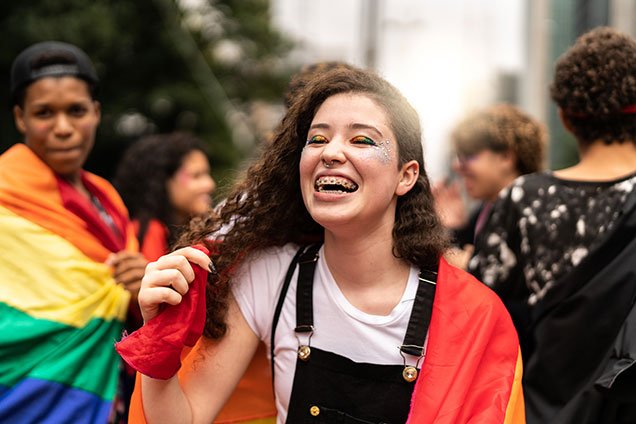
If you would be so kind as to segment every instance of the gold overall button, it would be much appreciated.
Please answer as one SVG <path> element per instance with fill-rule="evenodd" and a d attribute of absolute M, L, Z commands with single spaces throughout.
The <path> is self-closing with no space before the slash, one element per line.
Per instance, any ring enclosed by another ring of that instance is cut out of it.
<path fill-rule="evenodd" d="M 411 366 L 408 366 L 404 368 L 403 373 L 403 378 L 408 382 L 412 382 L 417 378 L 418 372 L 416 368 Z"/>
<path fill-rule="evenodd" d="M 310 358 L 311 351 L 310 347 L 305 345 L 303 345 L 298 347 L 298 356 L 302 361 L 306 361 Z"/>
<path fill-rule="evenodd" d="M 316 406 L 311 406 L 310 410 L 310 414 L 313 416 L 318 416 L 320 413 L 320 408 Z"/>

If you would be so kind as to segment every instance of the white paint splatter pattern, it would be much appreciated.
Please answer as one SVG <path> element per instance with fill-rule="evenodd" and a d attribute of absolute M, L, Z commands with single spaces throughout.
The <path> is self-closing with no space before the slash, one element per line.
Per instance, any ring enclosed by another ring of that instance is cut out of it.
<path fill-rule="evenodd" d="M 597 246 L 601 243 L 605 234 L 613 230 L 620 217 L 620 211 L 628 195 L 636 186 L 636 174 L 611 182 L 576 182 L 561 180 L 547 172 L 523 176 L 517 179 L 509 189 L 503 190 L 498 201 L 494 207 L 489 221 L 477 240 L 476 254 L 469 262 L 468 269 L 485 283 L 495 289 L 512 284 L 523 284 L 527 289 L 528 303 L 533 304 L 539 301 L 559 280 L 576 266 Z"/>

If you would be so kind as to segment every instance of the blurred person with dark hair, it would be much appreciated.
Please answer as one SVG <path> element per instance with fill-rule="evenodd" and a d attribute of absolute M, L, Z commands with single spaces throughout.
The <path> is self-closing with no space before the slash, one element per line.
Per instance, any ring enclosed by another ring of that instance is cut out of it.
<path fill-rule="evenodd" d="M 216 184 L 210 173 L 210 167 L 206 147 L 200 139 L 190 133 L 177 132 L 145 136 L 131 145 L 124 154 L 117 168 L 114 184 L 129 210 L 143 254 L 149 260 L 153 261 L 171 251 L 181 230 L 186 227 L 190 219 L 209 213 L 212 206 L 212 197 Z M 217 418 L 214 423 L 263 423 L 274 422 L 275 409 L 271 388 L 271 376 L 265 350 L 262 346 L 257 353 L 234 393 Z M 135 322 L 130 322 L 129 331 L 133 331 L 143 324 L 140 314 Z M 130 369 L 129 386 L 131 390 L 134 379 L 134 370 Z M 189 349 L 182 353 L 183 359 L 194 360 L 194 354 L 188 359 Z"/>
<path fill-rule="evenodd" d="M 0 156 L 0 329 L 0 422 L 80 422 L 105 423 L 115 415 L 113 404 L 117 388 L 120 363 L 112 344 L 121 334 L 129 303 L 135 302 L 146 261 L 137 249 L 138 245 L 123 202 L 113 187 L 105 180 L 82 169 L 94 143 L 96 130 L 100 121 L 100 105 L 96 98 L 98 79 L 91 60 L 76 46 L 65 43 L 48 41 L 32 45 L 17 56 L 12 65 L 10 86 L 15 124 L 25 139 Z"/>
<path fill-rule="evenodd" d="M 632 423 L 636 422 L 636 321 L 634 302 L 636 290 L 636 131 L 636 40 L 614 29 L 601 27 L 582 35 L 557 61 L 551 91 L 563 124 L 577 139 L 580 161 L 568 168 L 520 177 L 500 196 L 483 231 L 477 237 L 476 254 L 469 263 L 469 269 L 499 294 L 504 301 L 526 305 L 526 322 L 517 322 L 525 362 L 524 388 L 528 423 Z"/>
<path fill-rule="evenodd" d="M 148 260 L 153 261 L 170 251 L 178 235 L 179 229 L 187 224 L 191 218 L 208 212 L 212 205 L 212 194 L 217 186 L 210 174 L 210 167 L 205 147 L 202 141 L 188 133 L 165 134 L 149 135 L 135 142 L 124 154 L 117 168 L 113 183 L 124 201 L 133 220 L 140 245 L 141 251 Z"/>
<path fill-rule="evenodd" d="M 213 259 L 193 247 L 183 247 L 149 265 L 140 292 L 140 304 L 146 325 L 116 345 L 121 354 L 143 374 L 134 406 L 135 416 L 153 422 L 211 422 L 244 371 L 260 341 L 266 343 L 270 353 L 279 423 L 323 422 L 378 423 L 468 422 L 523 423 L 518 339 L 507 311 L 494 293 L 465 272 L 449 265 L 441 256 L 448 243 L 437 216 L 424 163 L 419 116 L 397 89 L 374 73 L 353 68 L 337 68 L 313 78 L 290 107 L 274 137 L 233 188 L 225 204 L 182 236 L 183 245 L 204 243 Z M 194 363 L 182 365 L 167 355 L 157 358 L 155 353 L 168 351 L 178 330 L 185 345 L 195 330 L 204 331 Z M 214 244 L 208 237 L 226 226 L 222 244 Z M 207 313 L 197 313 L 203 295 L 207 295 Z M 197 325 L 178 326 L 183 316 Z"/>
<path fill-rule="evenodd" d="M 463 119 L 452 131 L 451 138 L 456 156 L 453 162 L 453 169 L 461 178 L 465 192 L 472 199 L 479 201 L 479 205 L 468 215 L 465 203 L 461 195 L 461 188 L 457 182 L 436 184 L 433 190 L 438 211 L 444 225 L 453 232 L 455 248 L 447 257 L 455 265 L 465 269 L 472 253 L 475 237 L 483 227 L 488 218 L 492 206 L 501 191 L 521 175 L 532 173 L 542 170 L 546 143 L 546 131 L 542 124 L 517 107 L 507 104 L 497 104 L 476 112 Z"/>

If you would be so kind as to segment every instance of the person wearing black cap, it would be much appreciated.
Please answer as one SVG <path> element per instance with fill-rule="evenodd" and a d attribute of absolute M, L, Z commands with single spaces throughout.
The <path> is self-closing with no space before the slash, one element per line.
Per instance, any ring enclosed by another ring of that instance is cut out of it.
<path fill-rule="evenodd" d="M 131 296 L 135 299 L 146 262 L 138 251 L 137 242 L 124 205 L 114 188 L 105 180 L 82 169 L 94 143 L 96 130 L 100 120 L 100 105 L 96 98 L 99 81 L 92 62 L 82 50 L 71 44 L 49 41 L 30 46 L 17 56 L 12 66 L 10 86 L 15 124 L 24 138 L 0 156 L 0 329 L 0 422 L 106 422 L 114 416 L 113 405 L 117 387 L 120 363 L 111 343 L 120 336 Z"/>

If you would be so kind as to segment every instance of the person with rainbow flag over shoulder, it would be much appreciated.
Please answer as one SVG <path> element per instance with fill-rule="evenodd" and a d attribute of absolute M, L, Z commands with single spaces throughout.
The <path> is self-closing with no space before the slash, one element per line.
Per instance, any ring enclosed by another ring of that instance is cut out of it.
<path fill-rule="evenodd" d="M 138 251 L 137 242 L 124 205 L 116 191 L 107 181 L 82 169 L 94 143 L 96 129 L 100 121 L 100 104 L 95 99 L 98 81 L 92 62 L 85 53 L 74 45 L 47 40 L 28 47 L 16 57 L 11 70 L 11 96 L 16 126 L 25 138 L 0 156 L 0 422 L 41 423 L 81 422 L 104 423 L 114 419 L 114 400 L 117 389 L 120 362 L 112 343 L 120 336 L 131 298 L 135 299 L 146 262 Z"/>

